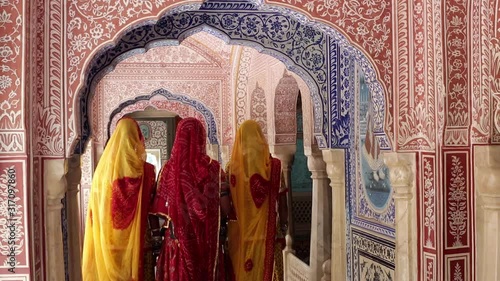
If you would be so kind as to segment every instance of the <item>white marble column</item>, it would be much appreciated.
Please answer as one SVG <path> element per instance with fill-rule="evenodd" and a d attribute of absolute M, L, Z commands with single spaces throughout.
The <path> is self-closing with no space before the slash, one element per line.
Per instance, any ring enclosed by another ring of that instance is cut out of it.
<path fill-rule="evenodd" d="M 416 206 L 414 202 L 415 195 L 414 172 L 416 168 L 415 162 L 416 156 L 412 153 L 384 153 L 385 162 L 389 169 L 390 182 L 394 191 L 393 196 L 395 203 L 395 223 L 396 247 L 395 276 L 394 280 L 405 280 L 410 281 L 417 280 L 417 270 L 416 266 L 417 262 L 416 241 L 417 243 L 416 228 L 416 211 L 414 210 Z"/>
<path fill-rule="evenodd" d="M 475 149 L 475 181 L 477 193 L 476 228 L 476 233 L 477 274 L 477 280 L 486 281 L 496 281 L 500 280 L 500 146 L 477 146 Z"/>
<path fill-rule="evenodd" d="M 322 151 L 324 160 L 326 164 L 327 173 L 330 180 L 330 185 L 332 189 L 332 248 L 331 263 L 331 280 L 346 280 L 347 276 L 346 233 L 346 210 L 345 159 L 345 151 L 342 149 L 329 149 Z"/>
<path fill-rule="evenodd" d="M 80 235 L 82 233 L 80 229 L 81 223 L 80 218 L 81 218 L 79 205 L 80 197 L 80 184 L 82 172 L 80 155 L 73 155 L 72 157 L 67 159 L 67 169 L 66 180 L 67 184 L 66 199 L 67 219 L 68 223 L 67 227 L 68 235 L 68 268 L 70 280 L 82 280 L 81 269 L 81 247 L 82 243 Z"/>
<path fill-rule="evenodd" d="M 289 188 L 289 192 L 287 194 L 288 216 L 288 227 L 287 234 L 285 238 L 286 244 L 285 248 L 283 251 L 283 268 L 285 276 L 283 277 L 287 278 L 288 267 L 289 267 L 288 255 L 294 255 L 293 244 L 294 226 L 292 212 L 292 203 L 291 180 L 291 167 L 293 162 L 293 158 L 296 150 L 296 145 L 270 145 L 270 151 L 272 156 L 280 160 L 286 186 Z"/>
<path fill-rule="evenodd" d="M 331 190 L 329 186 L 329 179 L 326 171 L 326 167 L 321 150 L 316 147 L 305 147 L 305 154 L 308 159 L 307 163 L 309 169 L 312 174 L 311 178 L 313 182 L 312 195 L 312 209 L 311 232 L 310 259 L 310 266 L 311 272 L 310 277 L 310 281 L 320 281 L 323 274 L 322 266 L 325 261 L 331 258 L 331 235 L 332 231 L 331 224 Z"/>
<path fill-rule="evenodd" d="M 65 175 L 66 171 L 65 166 L 65 159 L 45 159 L 43 164 L 44 166 L 44 187 L 46 198 L 46 214 L 45 237 L 47 248 L 46 256 L 47 262 L 47 272 L 48 280 L 53 281 L 60 281 L 65 279 L 64 257 L 61 216 L 62 203 L 61 201 L 64 196 L 66 189 L 66 180 Z"/>
<path fill-rule="evenodd" d="M 281 161 L 281 165 L 284 176 L 285 184 L 289 190 L 287 194 L 288 216 L 288 234 L 294 236 L 294 227 L 292 213 L 292 203 L 291 180 L 291 167 L 293 163 L 294 155 L 296 151 L 296 145 L 270 145 L 270 151 L 273 157 L 277 158 Z"/>

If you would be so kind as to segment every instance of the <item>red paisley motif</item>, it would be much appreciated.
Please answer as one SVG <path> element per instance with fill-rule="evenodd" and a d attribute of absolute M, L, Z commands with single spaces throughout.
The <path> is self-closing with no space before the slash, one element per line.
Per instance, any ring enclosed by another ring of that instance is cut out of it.
<path fill-rule="evenodd" d="M 269 181 L 265 180 L 260 174 L 255 174 L 251 176 L 250 181 L 250 189 L 253 200 L 257 208 L 260 208 L 264 202 L 266 198 L 269 193 Z"/>
<path fill-rule="evenodd" d="M 252 270 L 253 268 L 253 263 L 252 259 L 249 258 L 249 260 L 248 258 L 244 265 L 246 273 L 247 272 L 248 272 Z"/>
<path fill-rule="evenodd" d="M 111 207 L 111 213 L 113 224 L 114 229 L 124 229 L 128 227 L 132 221 L 136 213 L 137 201 L 139 198 L 140 191 L 140 187 L 142 182 L 142 178 L 132 178 L 124 177 L 126 178 L 119 179 L 113 182 L 112 192 Z"/>

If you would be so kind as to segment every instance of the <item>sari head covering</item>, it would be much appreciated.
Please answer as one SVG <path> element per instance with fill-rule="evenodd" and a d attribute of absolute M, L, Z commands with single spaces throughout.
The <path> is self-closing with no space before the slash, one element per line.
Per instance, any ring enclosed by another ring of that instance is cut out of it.
<path fill-rule="evenodd" d="M 206 152 L 206 132 L 201 122 L 194 118 L 185 118 L 179 122 L 173 147 L 171 157 L 162 169 L 158 183 L 156 195 L 153 206 L 153 212 L 166 217 L 167 232 L 157 264 L 157 280 L 181 281 L 214 280 L 216 271 L 220 217 L 219 197 L 221 172 L 219 163 L 208 156 Z"/>
<path fill-rule="evenodd" d="M 154 182 L 154 174 L 150 170 L 151 165 L 145 165 L 145 148 L 144 141 L 137 122 L 130 118 L 124 118 L 119 121 L 115 130 L 104 150 L 94 174 L 89 201 L 84 241 L 82 271 L 84 281 L 137 281 L 142 280 L 142 258 L 144 237 L 145 231 L 148 200 L 147 196 L 151 194 L 150 188 Z"/>
<path fill-rule="evenodd" d="M 267 142 L 258 123 L 252 120 L 246 120 L 238 129 L 228 169 L 231 187 L 231 196 L 237 220 L 230 221 L 228 225 L 228 248 L 235 280 L 268 281 L 272 280 L 274 257 L 277 214 L 276 210 L 280 179 L 281 167 L 280 161 L 271 157 Z"/>

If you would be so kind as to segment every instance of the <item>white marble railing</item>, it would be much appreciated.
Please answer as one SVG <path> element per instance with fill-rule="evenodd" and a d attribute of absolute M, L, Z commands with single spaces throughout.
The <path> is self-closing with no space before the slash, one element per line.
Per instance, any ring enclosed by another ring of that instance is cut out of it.
<path fill-rule="evenodd" d="M 292 239 L 290 235 L 287 235 L 285 239 L 286 239 L 286 246 L 283 251 L 284 263 L 284 280 L 289 281 L 309 281 L 310 271 L 310 267 L 294 255 L 294 251 L 292 248 Z"/>
<path fill-rule="evenodd" d="M 294 255 L 292 253 L 288 253 L 286 257 L 289 266 L 287 267 L 287 271 L 285 274 L 285 280 L 290 281 L 309 281 L 310 270 L 309 266 L 299 259 Z"/>

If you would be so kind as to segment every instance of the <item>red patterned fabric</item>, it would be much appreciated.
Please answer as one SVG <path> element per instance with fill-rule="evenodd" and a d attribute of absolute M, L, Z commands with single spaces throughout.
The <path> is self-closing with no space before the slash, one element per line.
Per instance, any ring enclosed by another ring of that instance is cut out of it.
<path fill-rule="evenodd" d="M 260 208 L 264 202 L 267 197 L 267 195 L 269 192 L 269 181 L 265 180 L 260 174 L 254 174 L 250 179 L 250 191 L 254 202 L 257 208 Z"/>
<path fill-rule="evenodd" d="M 136 213 L 137 201 L 141 190 L 142 178 L 132 178 L 126 177 L 119 179 L 115 180 L 112 185 L 111 211 L 112 215 L 113 227 L 116 229 L 123 229 L 127 228 L 134 218 Z"/>
<path fill-rule="evenodd" d="M 176 239 L 171 239 L 169 234 L 171 230 L 167 230 L 166 239 L 163 245 L 157 265 L 157 281 L 179 281 L 214 280 L 217 261 L 219 232 L 220 181 L 224 176 L 218 162 L 210 159 L 206 152 L 206 134 L 201 122 L 193 118 L 185 118 L 179 123 L 171 157 L 162 170 L 153 206 L 153 212 L 164 215 L 173 225 L 173 233 Z"/>
<path fill-rule="evenodd" d="M 264 271 L 264 281 L 271 281 L 273 276 L 275 247 L 277 230 L 276 228 L 277 216 L 276 208 L 271 208 L 268 215 L 267 228 L 265 247 L 265 257 L 264 262 L 265 266 Z M 281 161 L 272 157 L 271 162 L 271 173 L 270 184 L 271 188 L 269 193 L 270 199 L 269 197 L 270 202 L 275 202 L 277 203 L 280 183 L 281 175 Z"/>

